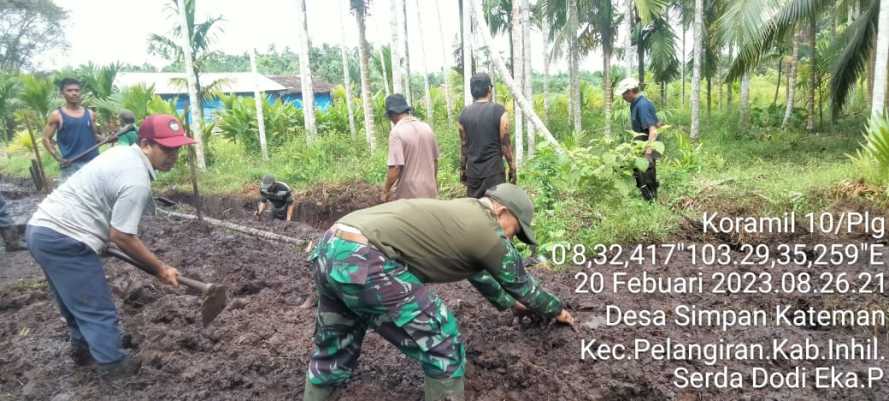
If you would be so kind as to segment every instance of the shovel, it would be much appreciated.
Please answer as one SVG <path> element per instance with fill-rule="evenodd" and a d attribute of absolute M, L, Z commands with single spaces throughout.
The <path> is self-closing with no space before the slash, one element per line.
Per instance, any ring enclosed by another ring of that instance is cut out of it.
<path fill-rule="evenodd" d="M 223 311 L 227 304 L 227 296 L 226 287 L 210 283 L 205 283 L 179 275 L 178 281 L 186 286 L 200 291 L 203 297 L 202 307 L 201 305 L 202 322 L 205 327 L 211 322 Z M 110 255 L 126 262 L 152 275 L 156 275 L 153 270 L 136 261 L 116 248 L 109 248 L 105 251 Z"/>

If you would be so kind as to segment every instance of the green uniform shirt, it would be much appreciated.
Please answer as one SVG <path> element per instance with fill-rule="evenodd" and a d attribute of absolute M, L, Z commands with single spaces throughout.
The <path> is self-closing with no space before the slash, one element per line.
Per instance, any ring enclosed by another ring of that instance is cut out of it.
<path fill-rule="evenodd" d="M 117 145 L 129 146 L 135 144 L 138 138 L 138 133 L 137 128 L 134 127 L 129 130 L 119 135 L 117 141 Z"/>
<path fill-rule="evenodd" d="M 377 248 L 388 257 L 404 263 L 411 272 L 427 283 L 443 283 L 467 279 L 491 302 L 500 310 L 512 307 L 517 299 L 532 310 L 549 317 L 555 317 L 563 308 L 557 298 L 540 287 L 535 279 L 524 270 L 520 254 L 504 235 L 489 208 L 476 199 L 465 198 L 452 200 L 416 199 L 400 200 L 353 212 L 339 220 L 341 224 L 356 228 Z"/>

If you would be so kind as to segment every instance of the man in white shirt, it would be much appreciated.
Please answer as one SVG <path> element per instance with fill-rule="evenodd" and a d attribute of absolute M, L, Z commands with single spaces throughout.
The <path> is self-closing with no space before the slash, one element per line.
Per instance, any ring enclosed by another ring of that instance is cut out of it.
<path fill-rule="evenodd" d="M 146 118 L 140 127 L 138 143 L 132 146 L 112 148 L 100 155 L 61 185 L 42 202 L 28 223 L 26 237 L 29 250 L 46 275 L 49 289 L 55 296 L 60 310 L 70 329 L 71 355 L 76 365 L 83 366 L 96 362 L 96 371 L 103 377 L 113 378 L 136 374 L 141 364 L 122 350 L 117 313 L 99 256 L 109 241 L 134 259 L 155 270 L 160 281 L 178 287 L 178 271 L 162 261 L 144 245 L 137 235 L 142 214 L 151 201 L 150 185 L 156 174 L 155 170 L 168 171 L 175 165 L 180 147 L 193 144 L 176 118 L 168 115 L 153 115 Z"/>

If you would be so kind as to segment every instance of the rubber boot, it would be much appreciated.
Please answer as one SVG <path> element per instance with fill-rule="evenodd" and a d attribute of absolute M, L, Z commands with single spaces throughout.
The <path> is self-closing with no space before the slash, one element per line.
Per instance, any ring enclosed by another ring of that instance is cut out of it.
<path fill-rule="evenodd" d="M 19 240 L 15 227 L 4 227 L 0 229 L 0 236 L 2 236 L 5 246 L 6 251 L 11 252 L 25 250 L 26 246 L 23 241 Z"/>
<path fill-rule="evenodd" d="M 303 401 L 324 401 L 328 400 L 333 392 L 334 388 L 333 386 L 319 386 L 311 383 L 307 376 L 304 388 L 304 392 Z"/>
<path fill-rule="evenodd" d="M 465 401 L 464 390 L 464 378 L 448 379 L 437 379 L 426 376 L 424 384 L 424 401 Z"/>

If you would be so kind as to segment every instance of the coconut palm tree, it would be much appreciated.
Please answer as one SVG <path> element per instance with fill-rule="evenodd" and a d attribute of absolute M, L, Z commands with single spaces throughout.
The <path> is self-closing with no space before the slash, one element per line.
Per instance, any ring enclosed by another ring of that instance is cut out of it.
<path fill-rule="evenodd" d="M 259 88 L 259 77 L 257 68 L 255 47 L 249 50 L 249 59 L 254 80 L 254 98 L 257 120 L 258 133 L 261 153 L 263 160 L 268 161 L 269 159 L 264 120 L 263 109 L 264 100 Z"/>
<path fill-rule="evenodd" d="M 202 169 L 206 168 L 203 146 L 201 125 L 203 121 L 203 101 L 196 95 L 202 91 L 199 76 L 203 63 L 209 55 L 212 42 L 216 33 L 219 29 L 218 24 L 223 18 L 213 17 L 201 22 L 197 22 L 195 10 L 196 0 L 171 0 L 168 10 L 173 21 L 177 21 L 169 37 L 156 34 L 150 35 L 148 49 L 150 53 L 163 57 L 174 62 L 183 62 L 186 67 L 186 72 L 190 83 L 189 94 L 190 104 L 197 107 L 189 107 L 192 115 L 191 120 L 198 124 L 198 129 L 192 131 L 196 142 L 194 148 L 198 167 Z"/>
<path fill-rule="evenodd" d="M 442 71 L 443 89 L 446 105 L 448 125 L 451 125 L 453 119 L 452 116 L 452 112 L 453 108 L 449 85 L 449 73 L 447 51 L 448 46 L 444 42 L 441 47 L 442 51 Z M 438 23 L 439 33 L 443 40 L 446 40 L 444 34 L 440 8 L 440 2 L 435 2 L 436 6 L 436 14 Z"/>
<path fill-rule="evenodd" d="M 879 15 L 877 42 L 875 50 L 875 65 L 874 69 L 875 73 L 874 86 L 871 108 L 871 114 L 875 116 L 883 115 L 886 105 L 887 71 L 887 59 L 889 59 L 889 4 L 884 3 L 880 6 Z"/>
<path fill-rule="evenodd" d="M 373 114 L 370 91 L 369 74 L 369 46 L 366 39 L 366 17 L 369 6 L 369 0 L 350 0 L 350 5 L 352 10 L 355 15 L 358 28 L 359 38 L 359 55 L 360 61 L 359 65 L 361 84 L 361 91 L 366 137 L 370 151 L 375 149 Z"/>
<path fill-rule="evenodd" d="M 402 41 L 402 27 L 400 22 L 402 14 L 402 8 L 400 4 L 400 0 L 390 0 L 391 9 L 390 20 L 392 39 L 390 44 L 392 65 L 392 81 L 393 93 L 404 93 L 403 81 L 404 63 L 404 45 Z"/>
<path fill-rule="evenodd" d="M 694 13 L 693 65 L 692 80 L 691 107 L 691 117 L 690 138 L 697 139 L 700 137 L 700 92 L 701 70 L 701 63 L 703 56 L 702 40 L 703 38 L 703 0 L 695 0 Z"/>
<path fill-rule="evenodd" d="M 512 66 L 512 77 L 516 84 L 524 94 L 525 63 L 523 58 L 526 48 L 523 35 L 522 4 L 521 0 L 510 1 L 512 6 L 510 19 L 511 25 L 510 38 L 511 42 Z M 517 99 L 513 98 L 513 104 L 514 116 L 515 120 L 514 125 L 515 159 L 517 166 L 521 167 L 524 157 L 524 128 L 523 123 L 524 119 Z"/>
<path fill-rule="evenodd" d="M 531 54 L 532 56 L 530 33 L 531 24 L 530 15 L 530 5 L 528 0 L 521 0 L 521 18 L 523 49 L 522 62 L 523 79 L 522 77 L 524 95 L 530 100 L 533 107 L 532 73 Z M 527 145 L 528 158 L 533 157 L 536 144 L 536 134 L 532 122 L 529 117 L 525 125 L 527 133 Z"/>
<path fill-rule="evenodd" d="M 567 9 L 568 56 L 569 66 L 569 99 L 570 113 L 573 123 L 574 132 L 578 133 L 582 130 L 580 102 L 580 88 L 579 83 L 577 33 L 578 31 L 578 13 L 577 0 L 568 0 Z"/>
<path fill-rule="evenodd" d="M 308 22 L 308 17 L 305 0 L 296 0 L 298 8 L 297 17 L 297 25 L 299 49 L 300 79 L 302 90 L 302 102 L 304 117 L 304 124 L 309 142 L 317 136 L 317 130 L 315 122 L 313 82 L 309 55 L 311 48 L 311 43 L 309 37 Z"/>
<path fill-rule="evenodd" d="M 466 4 L 475 0 L 460 0 L 461 28 L 461 43 L 463 67 L 464 95 L 464 106 L 467 106 L 473 102 L 472 96 L 470 90 L 470 79 L 473 74 L 472 57 L 473 50 L 472 41 L 472 23 L 473 5 Z"/>
<path fill-rule="evenodd" d="M 349 71 L 349 64 L 346 47 L 347 40 L 346 42 L 345 30 L 341 28 L 341 38 L 340 49 L 342 64 L 346 102 L 351 136 L 354 140 L 357 136 L 357 130 L 354 117 L 353 100 L 351 85 L 351 77 Z M 337 0 L 337 12 L 340 26 L 345 26 L 343 19 L 343 15 L 344 11 L 342 6 L 343 0 Z"/>
<path fill-rule="evenodd" d="M 434 120 L 432 100 L 430 92 L 429 78 L 427 68 L 427 63 L 425 49 L 426 42 L 423 33 L 423 26 L 422 15 L 420 8 L 419 0 L 416 1 L 417 23 L 419 39 L 418 39 L 420 47 L 420 68 L 423 74 L 424 90 L 424 101 L 426 109 L 426 118 L 430 123 Z"/>

